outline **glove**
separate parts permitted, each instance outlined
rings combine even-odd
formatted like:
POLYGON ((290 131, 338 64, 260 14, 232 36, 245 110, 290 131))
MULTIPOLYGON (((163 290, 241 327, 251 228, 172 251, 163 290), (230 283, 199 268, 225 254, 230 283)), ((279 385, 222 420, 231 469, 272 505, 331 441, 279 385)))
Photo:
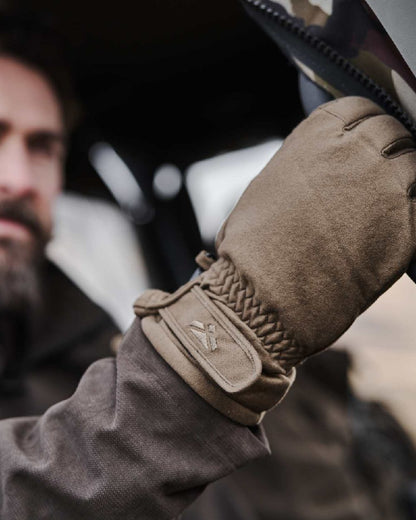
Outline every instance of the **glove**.
POLYGON ((216 242, 218 258, 215 262, 204 261, 206 271, 171 295, 157 291, 146 292, 135 304, 135 312, 143 318, 143 330, 158 352, 197 393, 221 412, 237 422, 249 425, 259 422, 264 412, 280 401, 294 380, 296 366, 309 356, 323 350, 336 340, 367 307, 405 272, 415 253, 416 155, 412 137, 402 125, 372 102, 364 98, 350 97, 330 102, 315 111, 295 129, 265 168, 251 183, 222 227, 216 242))

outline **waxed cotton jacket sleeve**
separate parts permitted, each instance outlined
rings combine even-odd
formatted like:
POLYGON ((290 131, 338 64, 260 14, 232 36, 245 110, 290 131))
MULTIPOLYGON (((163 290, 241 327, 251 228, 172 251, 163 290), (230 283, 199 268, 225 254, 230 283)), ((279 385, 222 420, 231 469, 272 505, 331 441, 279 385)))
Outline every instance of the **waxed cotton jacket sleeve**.
POLYGON ((71 398, 52 407, 41 417, 4 420, 0 422, 0 518, 5 519, 31 520, 57 518, 61 520, 168 519, 175 517, 203 490, 206 484, 219 478, 245 463, 268 452, 268 445, 260 427, 249 428, 235 424, 212 408, 193 392, 159 356, 141 332, 140 320, 136 319, 123 341, 116 360, 106 359, 93 364, 83 377, 77 390, 71 398))

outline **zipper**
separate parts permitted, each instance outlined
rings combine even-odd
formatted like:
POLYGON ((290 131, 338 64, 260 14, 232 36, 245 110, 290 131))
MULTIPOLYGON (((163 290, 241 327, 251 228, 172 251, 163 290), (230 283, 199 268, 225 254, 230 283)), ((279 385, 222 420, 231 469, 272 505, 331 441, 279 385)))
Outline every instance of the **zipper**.
POLYGON ((367 90, 371 99, 375 100, 387 113, 393 116, 401 122, 412 134, 416 139, 416 124, 413 120, 392 97, 388 94, 384 88, 379 85, 320 38, 312 34, 306 29, 298 24, 291 18, 282 14, 269 5, 265 4, 262 0, 241 0, 246 4, 263 16, 274 22, 278 26, 282 29, 301 39, 305 43, 318 52, 351 77, 367 90))

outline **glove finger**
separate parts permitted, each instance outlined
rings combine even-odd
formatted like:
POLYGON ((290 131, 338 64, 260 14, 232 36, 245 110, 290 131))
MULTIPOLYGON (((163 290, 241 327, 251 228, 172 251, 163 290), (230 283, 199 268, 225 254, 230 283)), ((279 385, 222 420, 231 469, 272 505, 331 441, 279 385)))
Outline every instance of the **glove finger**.
POLYGON ((393 159, 405 153, 410 152, 415 150, 415 143, 411 135, 400 122, 391 116, 384 114, 363 119, 354 125, 349 127, 344 127, 344 132, 353 132, 359 143, 374 148, 375 153, 380 154, 387 159, 393 159))

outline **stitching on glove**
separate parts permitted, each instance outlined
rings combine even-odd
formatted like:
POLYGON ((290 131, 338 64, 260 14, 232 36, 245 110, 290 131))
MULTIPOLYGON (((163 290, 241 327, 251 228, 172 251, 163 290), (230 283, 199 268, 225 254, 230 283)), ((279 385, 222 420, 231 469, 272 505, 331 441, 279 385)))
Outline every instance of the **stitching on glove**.
POLYGON ((416 152, 415 144, 414 140, 409 136, 405 136, 397 139, 392 142, 386 146, 381 150, 381 155, 388 159, 393 159, 407 153, 416 152))
POLYGON ((360 118, 345 125, 344 125, 343 129, 344 133, 346 131, 350 131, 357 127, 358 125, 374 116, 373 114, 369 115, 366 115, 360 118))
POLYGON ((339 114, 328 109, 323 107, 319 107, 318 110, 326 113, 330 115, 335 117, 340 120, 346 125, 347 125, 347 121, 339 114))

